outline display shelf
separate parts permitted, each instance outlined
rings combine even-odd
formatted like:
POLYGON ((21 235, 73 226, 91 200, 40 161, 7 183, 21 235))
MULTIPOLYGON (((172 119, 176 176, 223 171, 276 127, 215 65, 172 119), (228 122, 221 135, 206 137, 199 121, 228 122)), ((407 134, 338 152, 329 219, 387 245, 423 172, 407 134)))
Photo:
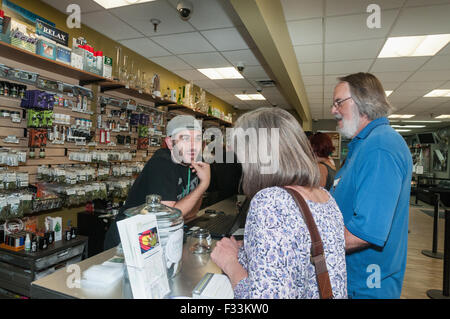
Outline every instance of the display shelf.
POLYGON ((33 65, 34 67, 61 75, 76 79, 80 81, 87 81, 91 82, 108 81, 107 79, 95 74, 78 69, 66 64, 40 56, 36 54, 0 41, 0 48, 1 56, 15 61, 29 65, 33 65))
POLYGON ((192 115, 200 118, 206 121, 217 121, 219 124, 227 126, 232 126, 232 123, 226 121, 204 113, 195 110, 183 105, 175 104, 171 104, 167 105, 168 110, 171 111, 181 111, 182 113, 192 115))
POLYGON ((102 93, 112 90, 121 93, 125 94, 131 97, 142 99, 156 104, 154 106, 167 106, 172 109, 176 108, 188 112, 192 112, 199 117, 217 121, 223 125, 230 126, 233 124, 219 118, 213 117, 203 113, 195 111, 188 107, 183 105, 174 104, 173 100, 168 100, 155 96, 151 94, 145 93, 133 88, 127 88, 123 83, 105 78, 96 74, 84 71, 63 63, 46 58, 36 54, 0 41, 0 51, 2 56, 9 59, 36 67, 54 73, 79 80, 79 85, 85 85, 95 83, 99 85, 102 93))

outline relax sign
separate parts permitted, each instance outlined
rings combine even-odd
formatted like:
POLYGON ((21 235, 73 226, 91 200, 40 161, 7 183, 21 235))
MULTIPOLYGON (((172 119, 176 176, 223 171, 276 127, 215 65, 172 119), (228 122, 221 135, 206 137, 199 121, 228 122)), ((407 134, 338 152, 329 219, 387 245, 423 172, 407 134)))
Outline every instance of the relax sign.
POLYGON ((68 35, 67 33, 57 29, 54 27, 40 20, 36 20, 36 32, 37 34, 45 37, 65 46, 68 46, 68 35))

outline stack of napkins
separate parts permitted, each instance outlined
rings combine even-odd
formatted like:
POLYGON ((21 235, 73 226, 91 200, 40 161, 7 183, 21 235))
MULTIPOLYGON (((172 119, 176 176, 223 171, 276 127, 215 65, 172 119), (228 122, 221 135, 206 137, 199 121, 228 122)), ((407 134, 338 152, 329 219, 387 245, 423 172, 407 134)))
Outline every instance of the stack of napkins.
POLYGON ((81 282, 81 288, 87 290, 92 294, 107 295, 117 288, 123 278, 124 270, 124 264, 113 265, 103 264, 101 265, 96 265, 92 266, 83 272, 81 282))
POLYGON ((194 289, 192 293, 193 299, 234 299, 234 294, 233 289, 231 283, 229 279, 226 275, 220 274, 207 273, 200 281, 194 289))

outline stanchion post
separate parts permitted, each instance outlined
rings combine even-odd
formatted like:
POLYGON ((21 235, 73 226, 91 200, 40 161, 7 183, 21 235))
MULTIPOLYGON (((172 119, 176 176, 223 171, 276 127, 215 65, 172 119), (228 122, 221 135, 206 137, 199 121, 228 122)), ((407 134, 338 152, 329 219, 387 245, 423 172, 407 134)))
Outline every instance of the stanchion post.
POLYGON ((432 289, 427 291, 428 296, 433 299, 450 299, 450 208, 445 209, 445 227, 444 250, 444 257, 443 280, 443 290, 432 289))
POLYGON ((434 207, 433 228, 433 235, 432 250, 422 250, 422 254, 426 256, 438 259, 443 259, 443 253, 439 252, 437 252, 438 242, 438 230, 439 212, 439 208, 440 194, 438 193, 434 193, 434 207))

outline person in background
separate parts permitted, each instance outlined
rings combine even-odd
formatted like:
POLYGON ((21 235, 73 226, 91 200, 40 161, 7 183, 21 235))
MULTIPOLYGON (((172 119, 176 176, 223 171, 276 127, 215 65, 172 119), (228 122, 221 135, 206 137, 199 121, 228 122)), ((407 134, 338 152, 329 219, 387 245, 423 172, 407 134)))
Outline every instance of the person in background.
MULTIPOLYGON (((307 201, 323 242, 327 266, 334 298, 347 298, 344 227, 342 216, 336 203, 326 190, 319 188, 320 176, 311 147, 300 125, 294 117, 286 111, 278 108, 262 108, 242 115, 235 124, 236 128, 248 129, 253 128, 258 132, 260 128, 279 129, 279 141, 278 146, 280 162, 277 171, 271 174, 260 174, 263 164, 258 155, 256 162, 245 160, 244 154, 258 154, 258 143, 245 143, 245 150, 237 151, 237 156, 242 164, 243 175, 242 184, 244 194, 251 200, 246 222, 243 242, 236 241, 234 237, 224 238, 217 243, 211 255, 212 260, 228 275, 234 289, 235 298, 320 298, 314 265, 311 262, 311 240, 308 229, 292 196, 282 187, 292 185, 307 201)), ((268 146, 268 153, 277 148, 270 142, 268 146)))
POLYGON ((357 73, 340 78, 334 90, 331 112, 336 118, 338 131, 345 137, 350 139, 348 155, 343 166, 336 175, 332 192, 342 212, 346 228, 345 233, 346 245, 349 298, 400 298, 406 265, 408 234, 408 223, 412 161, 411 154, 404 139, 390 126, 387 117, 391 110, 391 106, 388 101, 381 83, 375 76, 369 73, 357 73))
POLYGON ((330 156, 335 149, 335 148, 332 144, 331 138, 326 134, 319 132, 309 137, 310 142, 314 153, 317 158, 318 165, 321 177, 320 182, 320 186, 323 187, 329 191, 332 186, 334 181, 334 177, 336 173, 336 168, 334 162, 330 156))
POLYGON ((195 217, 201 205, 203 195, 210 185, 210 167, 208 163, 200 162, 202 150, 202 126, 193 116, 179 115, 170 120, 167 125, 165 142, 168 148, 160 148, 147 163, 129 191, 128 196, 118 215, 106 234, 104 248, 108 249, 117 246, 120 242, 116 222, 126 218, 124 213, 126 209, 142 205, 146 202, 146 196, 152 194, 161 195, 161 203, 181 210, 184 220, 189 221, 195 217))

